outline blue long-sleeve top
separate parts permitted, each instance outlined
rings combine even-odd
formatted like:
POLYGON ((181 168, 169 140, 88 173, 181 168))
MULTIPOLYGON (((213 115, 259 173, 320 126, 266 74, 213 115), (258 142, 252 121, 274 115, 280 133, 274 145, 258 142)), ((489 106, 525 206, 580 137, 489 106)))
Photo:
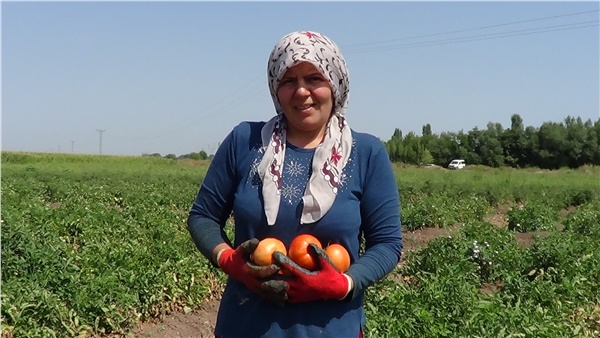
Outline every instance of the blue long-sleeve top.
POLYGON ((333 207, 318 221, 311 224, 300 224, 302 197, 311 174, 314 149, 298 148, 288 143, 283 168, 280 208, 275 225, 268 226, 263 208, 262 185, 257 169, 262 157, 261 130, 265 122, 243 122, 234 128, 220 145, 201 185, 188 217, 188 228, 194 242, 202 254, 210 260, 214 249, 218 244, 229 241, 223 229, 232 212, 234 216, 234 247, 251 238, 277 237, 288 247, 292 239, 301 233, 309 233, 317 237, 324 246, 333 241, 341 244, 350 252, 352 264, 346 272, 354 281, 354 290, 345 300, 314 301, 280 307, 265 301, 237 281, 229 278, 220 304, 215 331, 216 336, 221 338, 238 337, 357 337, 365 322, 362 304, 365 289, 392 271, 400 260, 402 245, 399 193, 393 170, 383 143, 372 135, 352 131, 353 145, 349 161, 342 173, 341 182, 333 207), (364 252, 360 251, 364 240, 364 252))

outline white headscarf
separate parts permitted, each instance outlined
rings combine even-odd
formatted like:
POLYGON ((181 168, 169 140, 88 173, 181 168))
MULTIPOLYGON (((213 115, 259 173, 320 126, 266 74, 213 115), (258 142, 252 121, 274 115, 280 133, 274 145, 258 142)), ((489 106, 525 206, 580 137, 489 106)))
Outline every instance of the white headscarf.
POLYGON ((303 196, 303 209, 301 219, 302 224, 313 223, 321 219, 331 207, 337 194, 342 170, 348 162, 352 144, 351 131, 344 117, 348 103, 349 85, 348 72, 344 58, 335 43, 325 36, 316 32, 300 31, 285 35, 273 48, 268 61, 268 79, 270 92, 276 109, 277 115, 268 121, 262 130, 262 144, 265 151, 258 169, 263 185, 264 206, 268 224, 272 225, 276 222, 280 201, 280 193, 286 144, 286 124, 282 108, 277 97, 277 90, 281 79, 288 69, 302 62, 308 62, 315 66, 328 81, 332 89, 334 100, 334 105, 332 115, 328 123, 324 140, 315 150, 312 167, 312 173, 303 196))

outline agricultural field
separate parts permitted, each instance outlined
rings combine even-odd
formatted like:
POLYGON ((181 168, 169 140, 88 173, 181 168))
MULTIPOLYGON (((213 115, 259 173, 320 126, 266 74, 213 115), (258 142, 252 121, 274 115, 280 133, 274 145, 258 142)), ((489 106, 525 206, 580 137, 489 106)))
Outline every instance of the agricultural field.
MULTIPOLYGON (((2 337, 210 337, 216 309, 225 278, 198 253, 185 227, 187 214, 209 162, 148 157, 130 157, 2 152, 1 183, 1 319, 2 337)), ((600 337, 600 167, 585 167, 570 170, 502 169, 473 166, 458 171, 397 165, 396 172, 402 207, 404 255, 395 272, 368 290, 365 305, 367 316, 366 337, 600 337)))

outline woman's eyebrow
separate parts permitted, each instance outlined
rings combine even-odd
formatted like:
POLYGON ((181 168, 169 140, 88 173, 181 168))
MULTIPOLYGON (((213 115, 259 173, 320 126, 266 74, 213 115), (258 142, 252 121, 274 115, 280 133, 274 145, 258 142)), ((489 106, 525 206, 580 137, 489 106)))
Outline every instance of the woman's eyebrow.
MULTIPOLYGON (((311 77, 316 76, 323 77, 323 75, 319 72, 316 72, 305 75, 301 75, 304 77, 311 77)), ((300 75, 293 74, 295 75, 285 75, 281 78, 283 79, 290 78, 296 78, 300 75)))

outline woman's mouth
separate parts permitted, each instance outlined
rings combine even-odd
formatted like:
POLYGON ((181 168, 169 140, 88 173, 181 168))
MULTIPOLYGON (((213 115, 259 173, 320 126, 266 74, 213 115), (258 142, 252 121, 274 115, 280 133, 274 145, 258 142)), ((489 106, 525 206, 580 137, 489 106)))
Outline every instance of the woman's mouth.
POLYGON ((300 111, 306 111, 313 107, 312 103, 311 105, 305 105, 299 106, 295 106, 296 109, 300 111))

